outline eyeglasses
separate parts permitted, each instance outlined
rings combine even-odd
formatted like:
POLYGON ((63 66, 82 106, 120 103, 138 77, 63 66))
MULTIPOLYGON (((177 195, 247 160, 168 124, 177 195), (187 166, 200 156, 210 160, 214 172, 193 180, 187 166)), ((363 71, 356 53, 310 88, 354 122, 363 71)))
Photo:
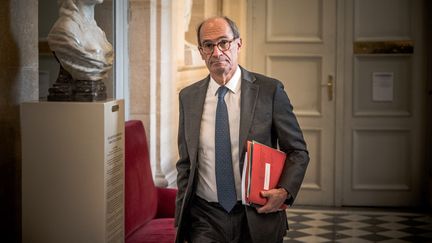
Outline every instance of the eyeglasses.
POLYGON ((214 48, 216 45, 218 49, 223 52, 229 50, 231 46, 231 43, 237 38, 234 38, 230 40, 221 40, 215 44, 211 42, 204 42, 200 47, 201 50, 206 54, 212 54, 214 50, 214 48))

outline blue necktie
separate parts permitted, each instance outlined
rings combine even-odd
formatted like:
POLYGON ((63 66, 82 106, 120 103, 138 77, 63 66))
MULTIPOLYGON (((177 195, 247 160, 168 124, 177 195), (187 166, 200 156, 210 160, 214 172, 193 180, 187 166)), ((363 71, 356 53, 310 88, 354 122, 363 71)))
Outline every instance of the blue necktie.
POLYGON ((217 194, 219 203, 227 212, 230 212, 236 203, 237 200, 235 186, 233 170, 232 159, 230 136, 228 113, 226 104, 224 100, 224 97, 228 90, 225 86, 221 86, 218 90, 218 102, 216 110, 215 135, 215 158, 217 194))

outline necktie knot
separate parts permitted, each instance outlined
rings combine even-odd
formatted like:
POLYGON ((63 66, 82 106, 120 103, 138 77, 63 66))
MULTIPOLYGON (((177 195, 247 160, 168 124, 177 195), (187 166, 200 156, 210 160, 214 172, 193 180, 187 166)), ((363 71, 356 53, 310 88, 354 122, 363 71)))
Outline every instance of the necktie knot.
POLYGON ((228 91, 228 88, 226 86, 223 86, 219 87, 217 94, 218 92, 218 99, 224 99, 224 97, 228 91))

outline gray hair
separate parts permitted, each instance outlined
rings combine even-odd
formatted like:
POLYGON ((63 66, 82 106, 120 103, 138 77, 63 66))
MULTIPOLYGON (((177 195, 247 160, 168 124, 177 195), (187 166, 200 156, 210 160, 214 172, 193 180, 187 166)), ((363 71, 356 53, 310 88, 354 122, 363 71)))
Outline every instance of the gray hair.
POLYGON ((203 21, 198 25, 197 30, 197 35, 198 45, 201 46, 200 33, 202 26, 204 23, 211 19, 215 19, 219 18, 223 19, 227 22, 229 26, 232 31, 234 39, 238 38, 240 37, 240 33, 237 26, 234 21, 229 18, 225 16, 221 17, 215 17, 209 18, 203 21))

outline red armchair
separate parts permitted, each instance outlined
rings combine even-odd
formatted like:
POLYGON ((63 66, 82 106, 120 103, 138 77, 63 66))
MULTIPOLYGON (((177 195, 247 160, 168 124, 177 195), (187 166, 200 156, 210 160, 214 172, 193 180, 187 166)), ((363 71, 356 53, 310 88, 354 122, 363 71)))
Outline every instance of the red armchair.
POLYGON ((133 120, 125 122, 125 243, 156 243, 175 242, 174 214, 176 190, 172 189, 155 187, 152 177, 149 155, 145 131, 141 121, 133 120))

